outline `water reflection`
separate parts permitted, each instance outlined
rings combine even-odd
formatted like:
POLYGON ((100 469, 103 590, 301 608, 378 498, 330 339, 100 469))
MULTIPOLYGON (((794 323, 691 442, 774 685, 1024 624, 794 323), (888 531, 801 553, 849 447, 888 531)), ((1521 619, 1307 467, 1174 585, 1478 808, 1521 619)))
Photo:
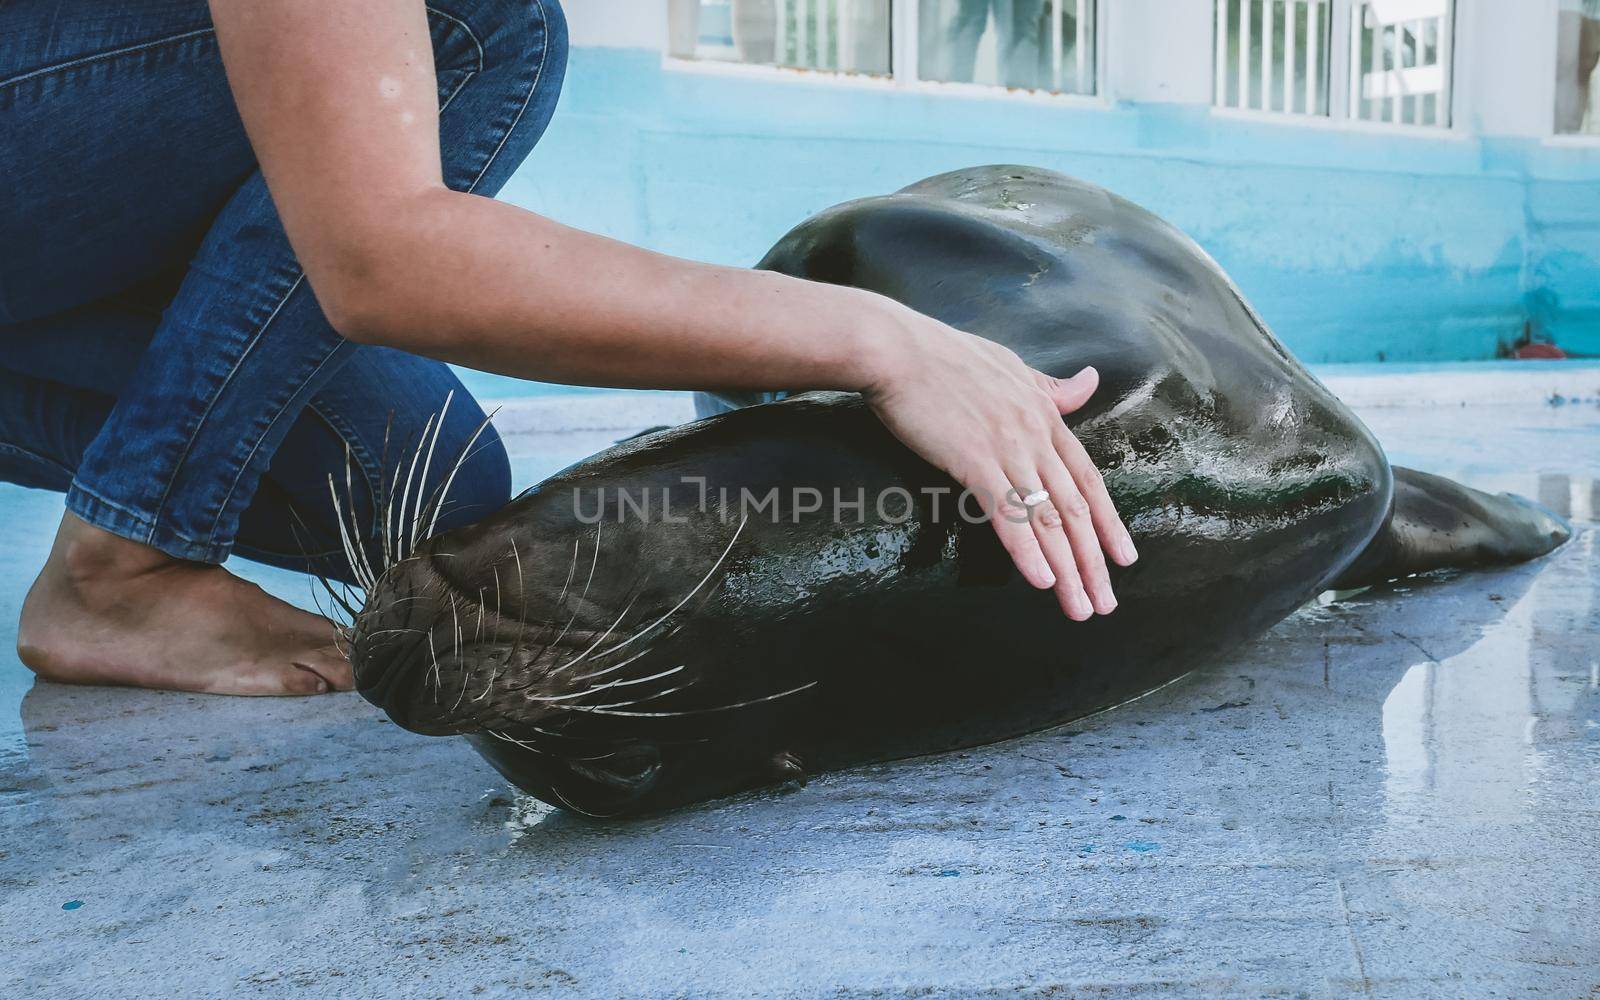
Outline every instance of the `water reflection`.
POLYGON ((1556 513, 1570 520, 1581 522, 1593 522, 1600 511, 1600 480, 1547 473, 1538 476, 1537 498, 1540 503, 1556 513))
MULTIPOLYGON (((1561 806, 1542 800, 1553 759, 1570 766, 1573 755, 1555 751, 1571 740, 1593 740, 1600 708, 1594 695, 1600 686, 1593 643, 1600 620, 1593 581, 1588 575, 1595 556, 1595 530, 1579 531, 1555 565, 1538 563, 1519 574, 1527 590, 1519 594, 1506 587, 1488 595, 1488 603, 1505 609, 1458 651, 1429 649, 1401 677, 1383 703, 1382 730, 1385 755, 1384 796, 1386 822, 1399 832, 1463 817, 1475 822, 1523 820, 1543 806, 1561 806)), ((1557 512, 1581 522, 1592 519, 1597 492, 1594 481, 1540 476, 1539 499, 1557 512)))

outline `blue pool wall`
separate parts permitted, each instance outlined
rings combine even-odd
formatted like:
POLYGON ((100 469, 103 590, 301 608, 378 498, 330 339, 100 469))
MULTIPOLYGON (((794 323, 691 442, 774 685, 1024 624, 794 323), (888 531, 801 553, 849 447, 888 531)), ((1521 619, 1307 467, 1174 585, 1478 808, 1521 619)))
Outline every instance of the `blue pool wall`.
POLYGON ((570 224, 670 253, 728 264, 751 265, 789 228, 818 210, 847 199, 888 192, 930 174, 983 163, 1021 163, 1058 170, 1096 182, 1161 214, 1190 234, 1227 269, 1276 333, 1309 363, 1487 359, 1528 330, 1573 352, 1600 355, 1600 145, 1453 134, 1270 121, 1177 104, 1108 104, 841 83, 788 73, 718 74, 666 65, 656 50, 575 47, 561 104, 545 138, 501 196, 570 224))

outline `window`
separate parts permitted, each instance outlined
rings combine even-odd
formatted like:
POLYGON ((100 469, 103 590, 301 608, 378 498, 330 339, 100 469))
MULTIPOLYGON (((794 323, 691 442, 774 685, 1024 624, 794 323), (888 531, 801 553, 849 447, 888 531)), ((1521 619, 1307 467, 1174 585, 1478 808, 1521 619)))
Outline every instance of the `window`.
POLYGON ((1216 0, 1215 104, 1224 107, 1427 126, 1449 126, 1450 112, 1453 0, 1216 0))
POLYGON ((669 0, 669 49, 674 56, 798 68, 881 74, 890 72, 890 0, 669 0))
POLYGON ((1217 0, 1215 101, 1219 106, 1318 115, 1328 114, 1328 91, 1326 75, 1330 45, 1329 21, 1330 3, 1325 0, 1217 0))
POLYGON ((1600 80, 1594 72, 1600 59, 1600 0, 1561 0, 1557 37, 1555 132, 1600 134, 1600 80))
POLYGON ((966 82, 1079 94, 1095 94, 1095 0, 904 0, 896 7, 887 0, 669 0, 669 50, 675 57, 893 76, 897 79, 966 82), (891 38, 913 38, 905 65, 893 64, 891 38))
POLYGON ((1452 3, 1448 0, 1369 0, 1352 6, 1350 105, 1353 117, 1371 121, 1444 126, 1450 125, 1449 98, 1451 85, 1452 3))
POLYGON ((920 79, 956 82, 975 82, 1009 87, 1081 94, 1095 93, 1094 52, 1094 0, 919 0, 919 37, 918 70, 920 79))

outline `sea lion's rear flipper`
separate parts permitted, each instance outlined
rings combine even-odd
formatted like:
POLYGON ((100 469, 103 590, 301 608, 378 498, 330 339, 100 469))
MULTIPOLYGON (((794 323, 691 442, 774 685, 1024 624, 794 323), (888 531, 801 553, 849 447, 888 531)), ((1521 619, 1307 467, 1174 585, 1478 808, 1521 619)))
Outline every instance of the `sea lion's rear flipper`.
POLYGON ((1565 542, 1571 535, 1570 527, 1560 517, 1527 499, 1511 494, 1493 495, 1461 485, 1447 478, 1394 466, 1394 498, 1391 516, 1364 552, 1328 586, 1335 590, 1354 589, 1432 569, 1481 567, 1517 563, 1543 555, 1565 542))

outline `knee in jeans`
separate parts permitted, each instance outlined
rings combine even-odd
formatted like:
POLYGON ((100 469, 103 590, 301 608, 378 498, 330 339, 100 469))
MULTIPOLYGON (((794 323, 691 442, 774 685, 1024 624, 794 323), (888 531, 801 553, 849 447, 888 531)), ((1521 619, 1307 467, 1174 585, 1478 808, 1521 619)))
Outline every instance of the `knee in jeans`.
POLYGON ((565 65, 567 52, 567 26, 558 0, 456 0, 443 6, 428 4, 435 71, 441 75, 441 101, 451 86, 446 80, 460 82, 464 76, 499 71, 521 78, 533 78, 543 69, 559 77, 565 65))
MULTIPOLYGON (((469 38, 474 69, 440 69, 441 98, 450 105, 440 122, 446 181, 452 187, 491 196, 497 193, 534 147, 554 111, 566 65, 567 39, 565 21, 557 0, 452 0, 451 14, 463 27, 458 28, 435 9, 435 31, 447 38, 469 38)), ((464 60, 468 56, 456 51, 451 57, 464 60)))
POLYGON ((567 48, 567 30, 564 14, 558 0, 475 0, 465 3, 457 1, 446 9, 429 4, 430 13, 442 23, 442 40, 436 42, 436 64, 441 67, 469 67, 482 71, 501 69, 534 71, 555 59, 564 65, 567 48))

